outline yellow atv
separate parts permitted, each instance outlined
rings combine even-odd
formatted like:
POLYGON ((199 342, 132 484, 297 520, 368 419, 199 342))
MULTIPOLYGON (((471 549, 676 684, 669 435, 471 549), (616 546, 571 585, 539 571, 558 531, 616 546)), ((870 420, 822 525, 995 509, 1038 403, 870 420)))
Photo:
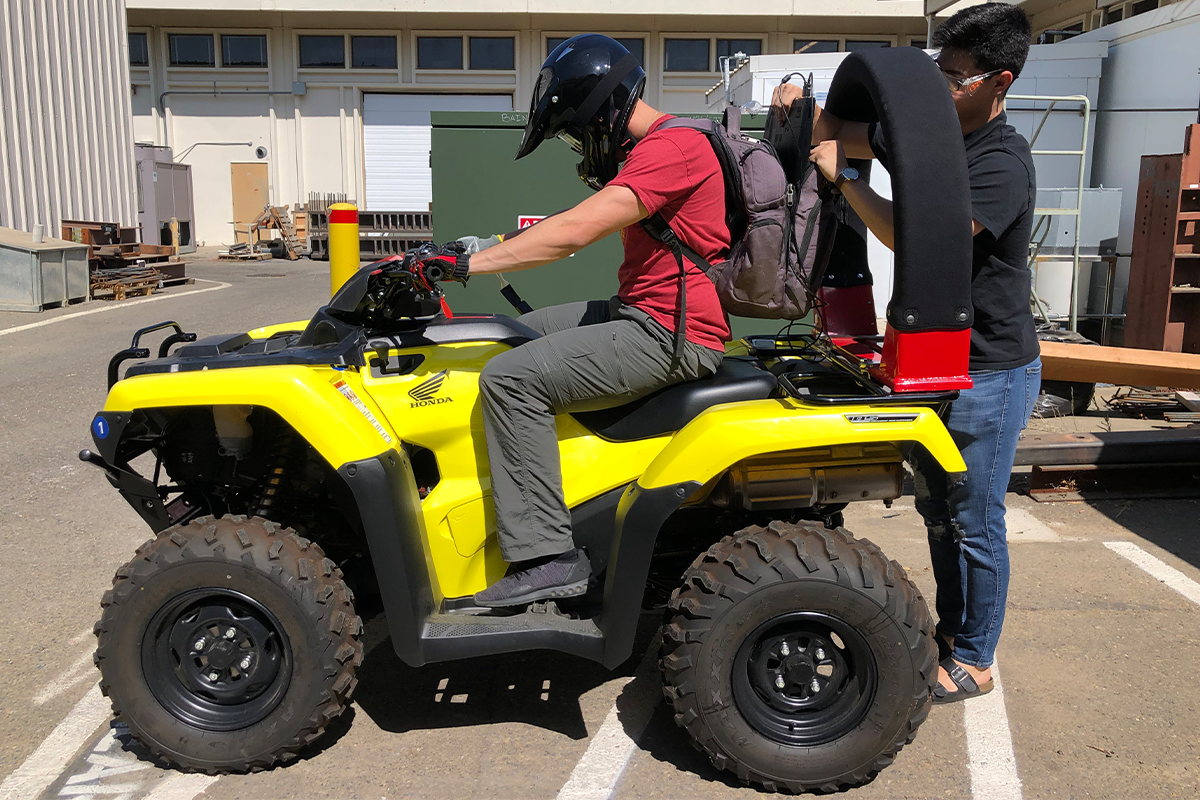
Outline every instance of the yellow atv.
POLYGON ((292 758, 346 708, 363 654, 361 616, 382 612, 397 656, 410 665, 536 649, 560 651, 615 667, 630 658, 641 613, 663 606, 660 665, 676 721, 716 765, 771 790, 833 790, 868 782, 913 736, 928 712, 937 663, 931 614, 902 567, 840 525, 845 503, 899 497, 909 453, 923 447, 952 475, 966 468, 938 413, 954 391, 890 392, 864 364, 820 335, 751 337, 733 346, 715 376, 665 389, 626 406, 558 417, 563 482, 576 544, 587 549, 596 576, 586 596, 499 613, 473 606, 472 596, 506 574, 496 539, 477 378, 488 360, 537 334, 502 315, 447 316, 439 284, 414 280, 405 258, 363 267, 310 321, 197 339, 172 322, 142 330, 109 366, 110 393, 90 427, 96 449, 83 451, 156 534, 116 574, 96 627, 101 687, 132 734, 156 755, 179 768, 215 773, 265 768, 292 758), (172 329, 152 359, 141 337, 172 329))

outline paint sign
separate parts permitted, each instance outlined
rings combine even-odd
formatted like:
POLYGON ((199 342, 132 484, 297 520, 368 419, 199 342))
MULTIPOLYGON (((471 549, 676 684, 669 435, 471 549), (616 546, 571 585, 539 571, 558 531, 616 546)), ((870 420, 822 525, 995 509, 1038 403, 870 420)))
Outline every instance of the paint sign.
POLYGON ((519 215, 517 218, 517 226, 518 230, 527 228, 546 218, 545 216, 523 215, 519 215))

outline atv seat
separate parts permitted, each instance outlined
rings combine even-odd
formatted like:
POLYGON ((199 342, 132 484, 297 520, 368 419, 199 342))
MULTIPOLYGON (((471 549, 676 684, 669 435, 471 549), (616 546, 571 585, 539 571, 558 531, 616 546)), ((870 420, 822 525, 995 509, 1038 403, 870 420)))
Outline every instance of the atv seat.
POLYGON ((589 430, 610 441, 630 441, 663 435, 679 430, 708 408, 725 403, 768 399, 778 387, 776 377, 752 361, 726 358, 712 376, 671 386, 627 404, 607 409, 577 413, 572 415, 589 430))

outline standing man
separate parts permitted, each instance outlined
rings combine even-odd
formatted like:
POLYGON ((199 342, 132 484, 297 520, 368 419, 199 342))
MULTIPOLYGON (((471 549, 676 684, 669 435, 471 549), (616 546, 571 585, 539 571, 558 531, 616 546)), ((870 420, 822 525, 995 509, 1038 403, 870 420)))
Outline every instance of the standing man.
MULTIPOLYGON (((1004 96, 1023 68, 1031 42, 1031 25, 1023 10, 1005 3, 988 3, 960 10, 937 28, 932 43, 959 117, 967 155, 973 223, 972 301, 974 309, 969 370, 974 384, 952 404, 945 421, 968 466, 966 482, 949 484, 946 473, 928 455, 914 457, 916 505, 927 526, 932 565, 937 583, 938 645, 942 657, 934 703, 951 703, 992 690, 991 667, 1004 618, 1009 576, 1004 500, 1020 433, 1027 423, 1040 386, 1040 350, 1030 306, 1031 278, 1026 257, 1034 214, 1035 176, 1028 142, 1005 120, 1004 96)), ((877 158, 887 167, 888 147, 879 125, 843 121, 824 111, 814 126, 812 160, 840 190, 870 229, 888 248, 895 248, 892 203, 876 194, 846 163, 846 158, 877 158)), ((801 92, 788 84, 778 91, 776 106, 787 107, 801 92)))
POLYGON ((540 71, 523 140, 516 158, 525 157, 547 138, 561 138, 583 157, 578 173, 597 193, 575 206, 496 244, 498 238, 470 241, 467 256, 448 250, 424 259, 439 262, 457 277, 522 270, 557 261, 619 230, 624 249, 616 298, 548 307, 519 318, 542 336, 491 359, 479 377, 499 543, 510 574, 475 596, 477 605, 502 608, 586 593, 590 567, 586 555, 573 544, 569 510, 564 499, 555 414, 620 406, 663 387, 713 374, 720 365, 731 330, 711 279, 686 260, 686 315, 681 314, 680 267, 669 248, 636 224, 658 212, 687 245, 712 263, 726 258, 731 238, 725 221, 724 178, 714 151, 702 132, 683 128, 660 128, 669 117, 640 100, 646 77, 635 56, 608 36, 585 34, 566 40, 550 54, 540 71))

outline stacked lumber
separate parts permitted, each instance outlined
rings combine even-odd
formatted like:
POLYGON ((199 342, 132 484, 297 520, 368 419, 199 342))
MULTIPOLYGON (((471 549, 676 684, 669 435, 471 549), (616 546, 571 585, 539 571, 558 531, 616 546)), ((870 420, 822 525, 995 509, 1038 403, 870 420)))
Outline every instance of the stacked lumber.
POLYGON ((120 301, 131 295, 138 296, 147 296, 163 285, 164 275, 141 261, 138 265, 115 268, 103 268, 91 271, 90 289, 93 299, 98 299, 105 295, 112 295, 109 299, 120 301))
POLYGON ((252 261, 269 260, 273 256, 260 244, 239 243, 230 246, 225 250, 218 251, 218 260, 237 261, 252 261))

